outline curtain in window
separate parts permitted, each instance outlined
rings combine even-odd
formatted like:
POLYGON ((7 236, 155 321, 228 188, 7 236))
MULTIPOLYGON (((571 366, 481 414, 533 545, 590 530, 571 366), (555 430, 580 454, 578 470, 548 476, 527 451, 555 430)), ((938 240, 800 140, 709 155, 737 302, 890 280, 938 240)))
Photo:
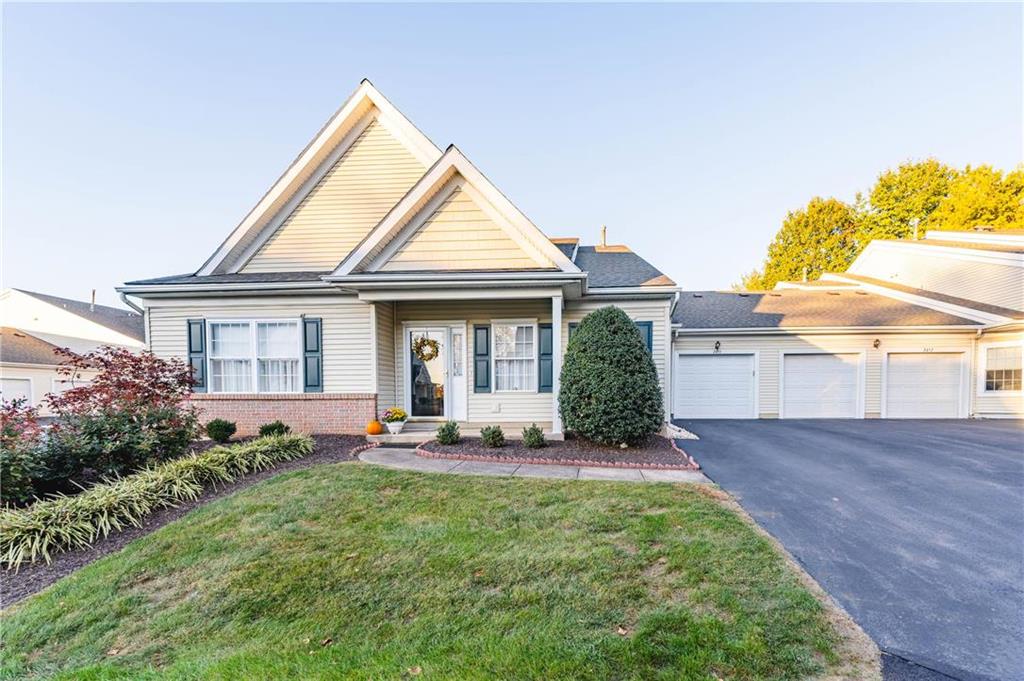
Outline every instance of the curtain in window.
POLYGON ((252 392, 251 334, 250 324, 246 322, 210 323, 210 383, 212 392, 252 392))
POLYGON ((495 391, 533 391, 536 386, 536 357, 534 339, 534 329, 532 325, 510 325, 494 324, 495 358, 495 391))
POLYGON ((298 392, 300 388, 299 331, 299 325, 294 322, 267 322, 257 324, 258 388, 260 392, 298 392))

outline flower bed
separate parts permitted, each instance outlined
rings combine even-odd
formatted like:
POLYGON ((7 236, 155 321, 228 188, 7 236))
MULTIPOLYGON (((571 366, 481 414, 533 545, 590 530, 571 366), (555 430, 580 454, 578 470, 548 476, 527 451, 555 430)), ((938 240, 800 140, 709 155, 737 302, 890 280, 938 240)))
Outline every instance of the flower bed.
POLYGON ((698 470, 697 462, 671 440, 658 436, 651 436, 638 445, 626 449, 597 444, 578 438, 573 438, 562 441, 549 441, 544 448, 528 448, 520 441, 508 441, 505 446, 498 448, 485 447, 480 438, 464 438, 456 445, 441 445, 435 439, 416 447, 417 455, 428 458, 510 463, 681 470, 698 470))
POLYGON ((231 446, 219 446, 171 461, 123 478, 97 485, 75 496, 59 496, 40 501, 21 509, 7 508, 0 510, 0 562, 14 568, 24 562, 49 561, 52 553, 85 547, 116 530, 140 525, 143 519, 159 509, 197 498, 206 486, 230 482, 249 473, 267 469, 279 462, 292 460, 310 454, 313 449, 313 439, 307 436, 286 435, 266 437, 231 446))

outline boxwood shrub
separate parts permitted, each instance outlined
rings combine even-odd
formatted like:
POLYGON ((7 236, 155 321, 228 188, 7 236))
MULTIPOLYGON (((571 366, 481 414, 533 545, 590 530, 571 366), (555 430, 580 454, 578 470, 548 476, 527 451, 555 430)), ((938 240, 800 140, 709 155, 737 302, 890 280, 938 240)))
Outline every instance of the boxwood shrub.
POLYGON ((219 443, 227 443, 237 430, 237 423, 217 418, 208 422, 205 427, 206 432, 211 439, 219 443))
POLYGON ((126 477, 98 484, 75 496, 57 496, 20 509, 0 508, 0 562, 14 568, 26 561, 50 560, 53 553, 87 546, 111 532, 132 525, 139 526, 144 518, 158 509, 198 498, 205 486, 228 482, 252 472, 270 468, 276 463, 302 457, 313 451, 313 439, 302 434, 265 437, 233 446, 216 446, 204 452, 169 461, 126 477))
POLYGON ((638 443, 659 430, 664 419, 662 396, 653 359, 633 321, 619 307, 609 306, 593 311, 582 320, 568 344, 562 369, 559 408, 565 428, 598 443, 617 445, 638 443))
POLYGON ((460 443, 461 435, 459 426, 456 421, 449 420, 438 427, 436 435, 437 442, 442 445, 454 445, 460 443))

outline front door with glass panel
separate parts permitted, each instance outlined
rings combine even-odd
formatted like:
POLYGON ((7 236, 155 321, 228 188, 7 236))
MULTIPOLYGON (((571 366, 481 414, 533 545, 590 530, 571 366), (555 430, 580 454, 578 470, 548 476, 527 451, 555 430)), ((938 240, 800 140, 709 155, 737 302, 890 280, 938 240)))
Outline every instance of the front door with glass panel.
POLYGON ((445 408, 448 371, 448 328, 432 328, 418 327, 408 329, 409 345, 409 368, 408 385, 410 400, 410 416, 415 417, 444 417, 447 413, 445 408))

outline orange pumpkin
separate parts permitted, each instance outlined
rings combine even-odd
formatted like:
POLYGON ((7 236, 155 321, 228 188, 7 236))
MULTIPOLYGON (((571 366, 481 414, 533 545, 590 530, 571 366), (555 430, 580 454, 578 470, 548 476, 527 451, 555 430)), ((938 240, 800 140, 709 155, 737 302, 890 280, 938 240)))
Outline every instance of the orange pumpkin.
POLYGON ((383 426, 378 420, 373 420, 368 423, 366 427, 366 433, 370 435, 380 435, 383 431, 383 426))

